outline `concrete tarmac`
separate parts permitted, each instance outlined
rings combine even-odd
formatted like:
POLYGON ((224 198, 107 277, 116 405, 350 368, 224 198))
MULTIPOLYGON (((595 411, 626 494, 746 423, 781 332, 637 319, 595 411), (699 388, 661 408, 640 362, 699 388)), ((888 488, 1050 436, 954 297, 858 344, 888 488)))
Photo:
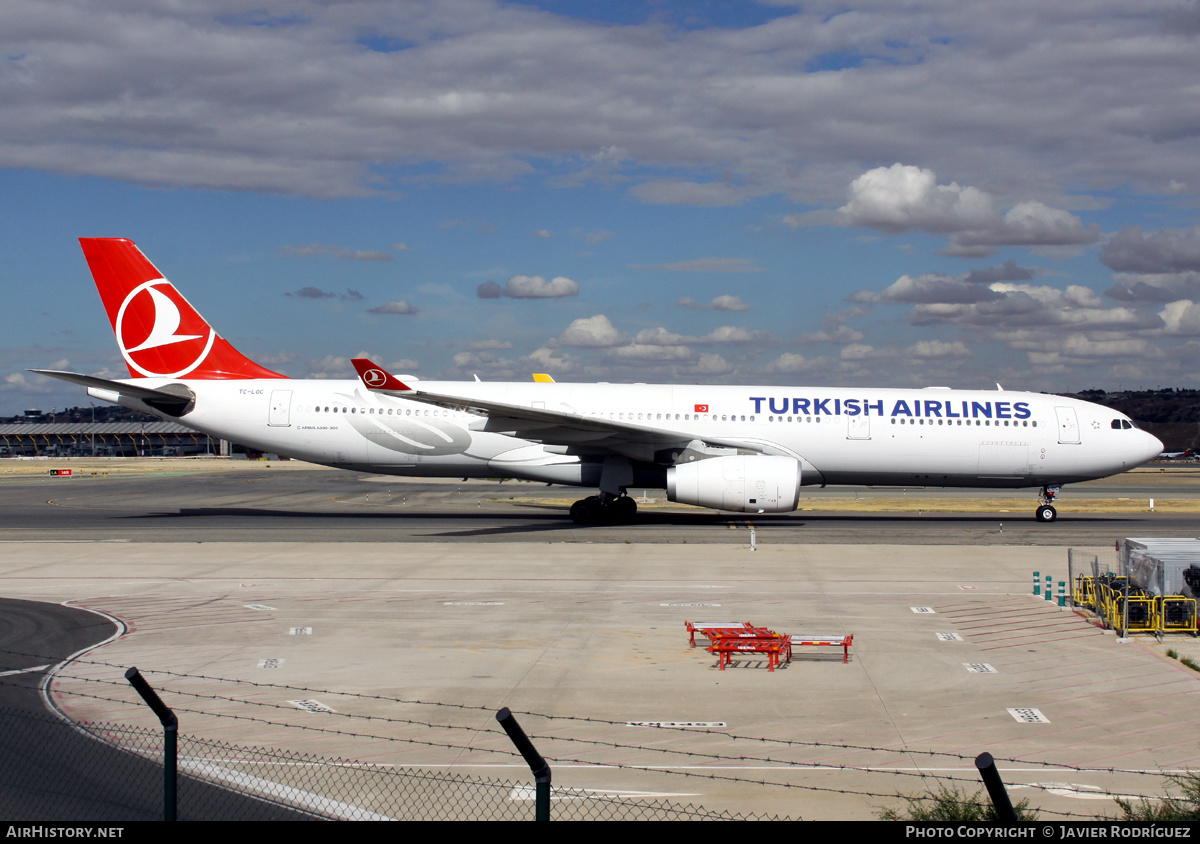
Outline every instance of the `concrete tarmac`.
POLYGON ((945 781, 978 790, 974 756, 991 751, 1016 799, 1027 798, 1050 820, 1117 814, 1109 794, 1162 794, 1161 772, 1197 766, 1200 725, 1193 712, 1200 676, 1164 654, 1168 646, 1200 659, 1196 639, 1119 643, 1083 616, 1029 596, 1034 571, 1067 580, 1067 551, 1048 531, 1083 539, 1102 558, 1120 535, 1157 535, 1164 523, 1195 536, 1195 516, 1142 513, 1090 514, 1044 526, 1015 513, 1034 543, 994 514, 792 517, 801 527, 729 515, 668 513, 631 527, 562 528, 563 514, 444 484, 401 486, 327 471, 255 469, 206 475, 0 480, 0 580, 4 596, 96 608, 122 621, 127 633, 55 680, 56 702, 72 718, 155 725, 120 675, 135 663, 179 713, 183 731, 238 744, 279 747, 386 766, 417 766, 530 783, 530 775, 494 721, 495 710, 510 706, 554 769, 556 787, 646 795, 736 812, 822 819, 867 819, 945 781), (756 657, 718 671, 715 656, 689 647, 683 621, 749 621, 793 634, 854 634, 849 664, 831 649, 799 649, 792 663, 772 672, 756 657), (756 526, 757 551, 749 548, 748 524, 756 526))

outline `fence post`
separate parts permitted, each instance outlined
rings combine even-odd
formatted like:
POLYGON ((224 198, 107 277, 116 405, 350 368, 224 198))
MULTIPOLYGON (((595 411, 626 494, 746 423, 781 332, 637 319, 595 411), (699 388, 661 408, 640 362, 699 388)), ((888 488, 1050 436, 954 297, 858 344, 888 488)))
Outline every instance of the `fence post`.
POLYGON ((1016 823, 1018 819, 996 767, 993 758, 990 753, 984 752, 975 759, 975 764, 987 789, 997 816, 998 821, 1005 823, 1016 823))
POLYGON ((496 718, 528 765, 535 777, 535 821, 549 821, 550 812, 551 772, 549 765, 536 750, 508 708, 504 707, 496 713, 496 718))
POLYGON ((177 754, 178 718, 162 701, 158 695, 141 675, 135 666, 125 672, 125 679, 130 683, 159 719, 164 728, 164 795, 164 821, 173 821, 177 820, 177 754))

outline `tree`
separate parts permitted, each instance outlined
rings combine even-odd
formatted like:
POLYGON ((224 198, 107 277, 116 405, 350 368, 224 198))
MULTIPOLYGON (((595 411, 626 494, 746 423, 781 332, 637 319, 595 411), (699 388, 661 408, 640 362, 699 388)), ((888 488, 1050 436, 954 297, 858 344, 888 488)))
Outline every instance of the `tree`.
POLYGON ((1143 798, 1136 801, 1116 798, 1116 802, 1121 807, 1125 820, 1138 821, 1191 821, 1200 820, 1200 773, 1190 772, 1181 775, 1167 775, 1167 782, 1182 791, 1182 796, 1176 797, 1169 794, 1157 802, 1143 798))
MULTIPOLYGON (((880 820, 897 821, 938 821, 997 822, 999 819, 991 802, 983 797, 982 789, 969 797, 956 786, 938 785, 937 792, 926 796, 903 796, 908 804, 906 813, 893 809, 884 809, 877 813, 880 820)), ((1018 820, 1032 821, 1037 819, 1037 813, 1029 808, 1029 802, 1026 798, 1014 806, 1018 820)))

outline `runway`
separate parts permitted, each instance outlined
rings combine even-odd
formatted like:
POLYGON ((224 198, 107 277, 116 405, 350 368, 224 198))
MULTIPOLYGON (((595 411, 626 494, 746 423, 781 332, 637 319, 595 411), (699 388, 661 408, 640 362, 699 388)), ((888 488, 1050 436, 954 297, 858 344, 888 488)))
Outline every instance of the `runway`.
POLYGON ((0 541, 63 540, 187 542, 241 541, 398 542, 601 542, 746 544, 750 527, 763 542, 817 544, 887 540, 889 544, 950 545, 1108 545, 1116 536, 1194 536, 1200 525, 1200 473, 1139 474, 1069 487, 1061 499, 1059 520, 1049 525, 1033 521, 1034 491, 849 488, 806 490, 800 512, 787 514, 732 514, 667 504, 661 491, 649 491, 633 525, 577 526, 566 517, 570 503, 583 493, 573 489, 517 482, 408 480, 266 463, 211 472, 176 469, 169 462, 144 474, 77 474, 71 477, 21 476, 0 478, 0 541))
MULTIPOLYGON (((255 465, 210 471, 0 478, 0 585, 9 597, 99 609, 122 620, 130 631, 57 680, 54 692, 71 718, 154 726, 155 722, 118 678, 135 663, 179 710, 188 733, 245 746, 284 747, 391 768, 412 766, 526 783, 530 775, 494 722, 496 709, 511 707, 555 770, 555 787, 659 797, 721 810, 820 819, 866 819, 939 781, 978 788, 972 759, 985 749, 995 755, 1015 798, 1029 797, 1053 820, 1117 812, 1108 794, 1161 794, 1161 771, 1200 766, 1200 722, 1192 715, 1200 677, 1164 654, 1167 646, 1200 658, 1196 639, 1120 643, 1078 614, 1029 595, 1034 571, 1066 579, 1066 546, 1083 546, 1102 557, 1120 535, 1196 535, 1197 515, 1139 510, 1143 496, 1195 505, 1190 476, 1125 476, 1093 492, 1069 490, 1055 524, 1034 523, 1028 492, 1012 494, 1012 513, 920 512, 945 491, 826 490, 862 511, 815 511, 770 518, 646 507, 634 525, 580 528, 569 521, 562 502, 575 492, 529 484, 402 483, 317 469, 255 465), (774 673, 752 658, 720 672, 713 656, 688 646, 684 620, 746 620, 795 634, 854 634, 850 663, 810 650, 774 673), (918 512, 870 512, 870 507, 912 495, 918 512), (1068 501, 1093 510, 1124 498, 1126 511, 1072 513, 1068 501), (328 712, 301 710, 295 700, 318 701, 328 712)), ((979 494, 960 493, 963 510, 979 506, 979 494)), ((388 814, 364 796, 363 810, 388 814)))

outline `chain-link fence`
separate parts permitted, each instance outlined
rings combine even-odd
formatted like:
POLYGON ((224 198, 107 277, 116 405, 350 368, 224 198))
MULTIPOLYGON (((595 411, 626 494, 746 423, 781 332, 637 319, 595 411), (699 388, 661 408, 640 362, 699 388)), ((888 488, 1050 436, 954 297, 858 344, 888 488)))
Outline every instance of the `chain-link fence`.
POLYGON ((1109 618, 1112 608, 1111 604, 1103 599, 1102 587, 1115 577, 1119 579, 1120 559, 1116 549, 1111 545, 1086 548, 1068 548, 1068 586, 1071 606, 1093 613, 1106 628, 1113 628, 1113 619, 1109 618))
MULTIPOLYGON (((534 815, 533 782, 494 781, 451 773, 332 760, 280 750, 244 747, 179 735, 178 817, 182 820, 532 820, 534 815)), ((13 820, 149 820, 163 817, 162 733, 156 730, 113 724, 73 724, 38 713, 0 710, 0 815, 13 820)), ((744 820, 765 819, 654 800, 636 800, 571 789, 554 789, 551 818, 561 820, 744 820)))

